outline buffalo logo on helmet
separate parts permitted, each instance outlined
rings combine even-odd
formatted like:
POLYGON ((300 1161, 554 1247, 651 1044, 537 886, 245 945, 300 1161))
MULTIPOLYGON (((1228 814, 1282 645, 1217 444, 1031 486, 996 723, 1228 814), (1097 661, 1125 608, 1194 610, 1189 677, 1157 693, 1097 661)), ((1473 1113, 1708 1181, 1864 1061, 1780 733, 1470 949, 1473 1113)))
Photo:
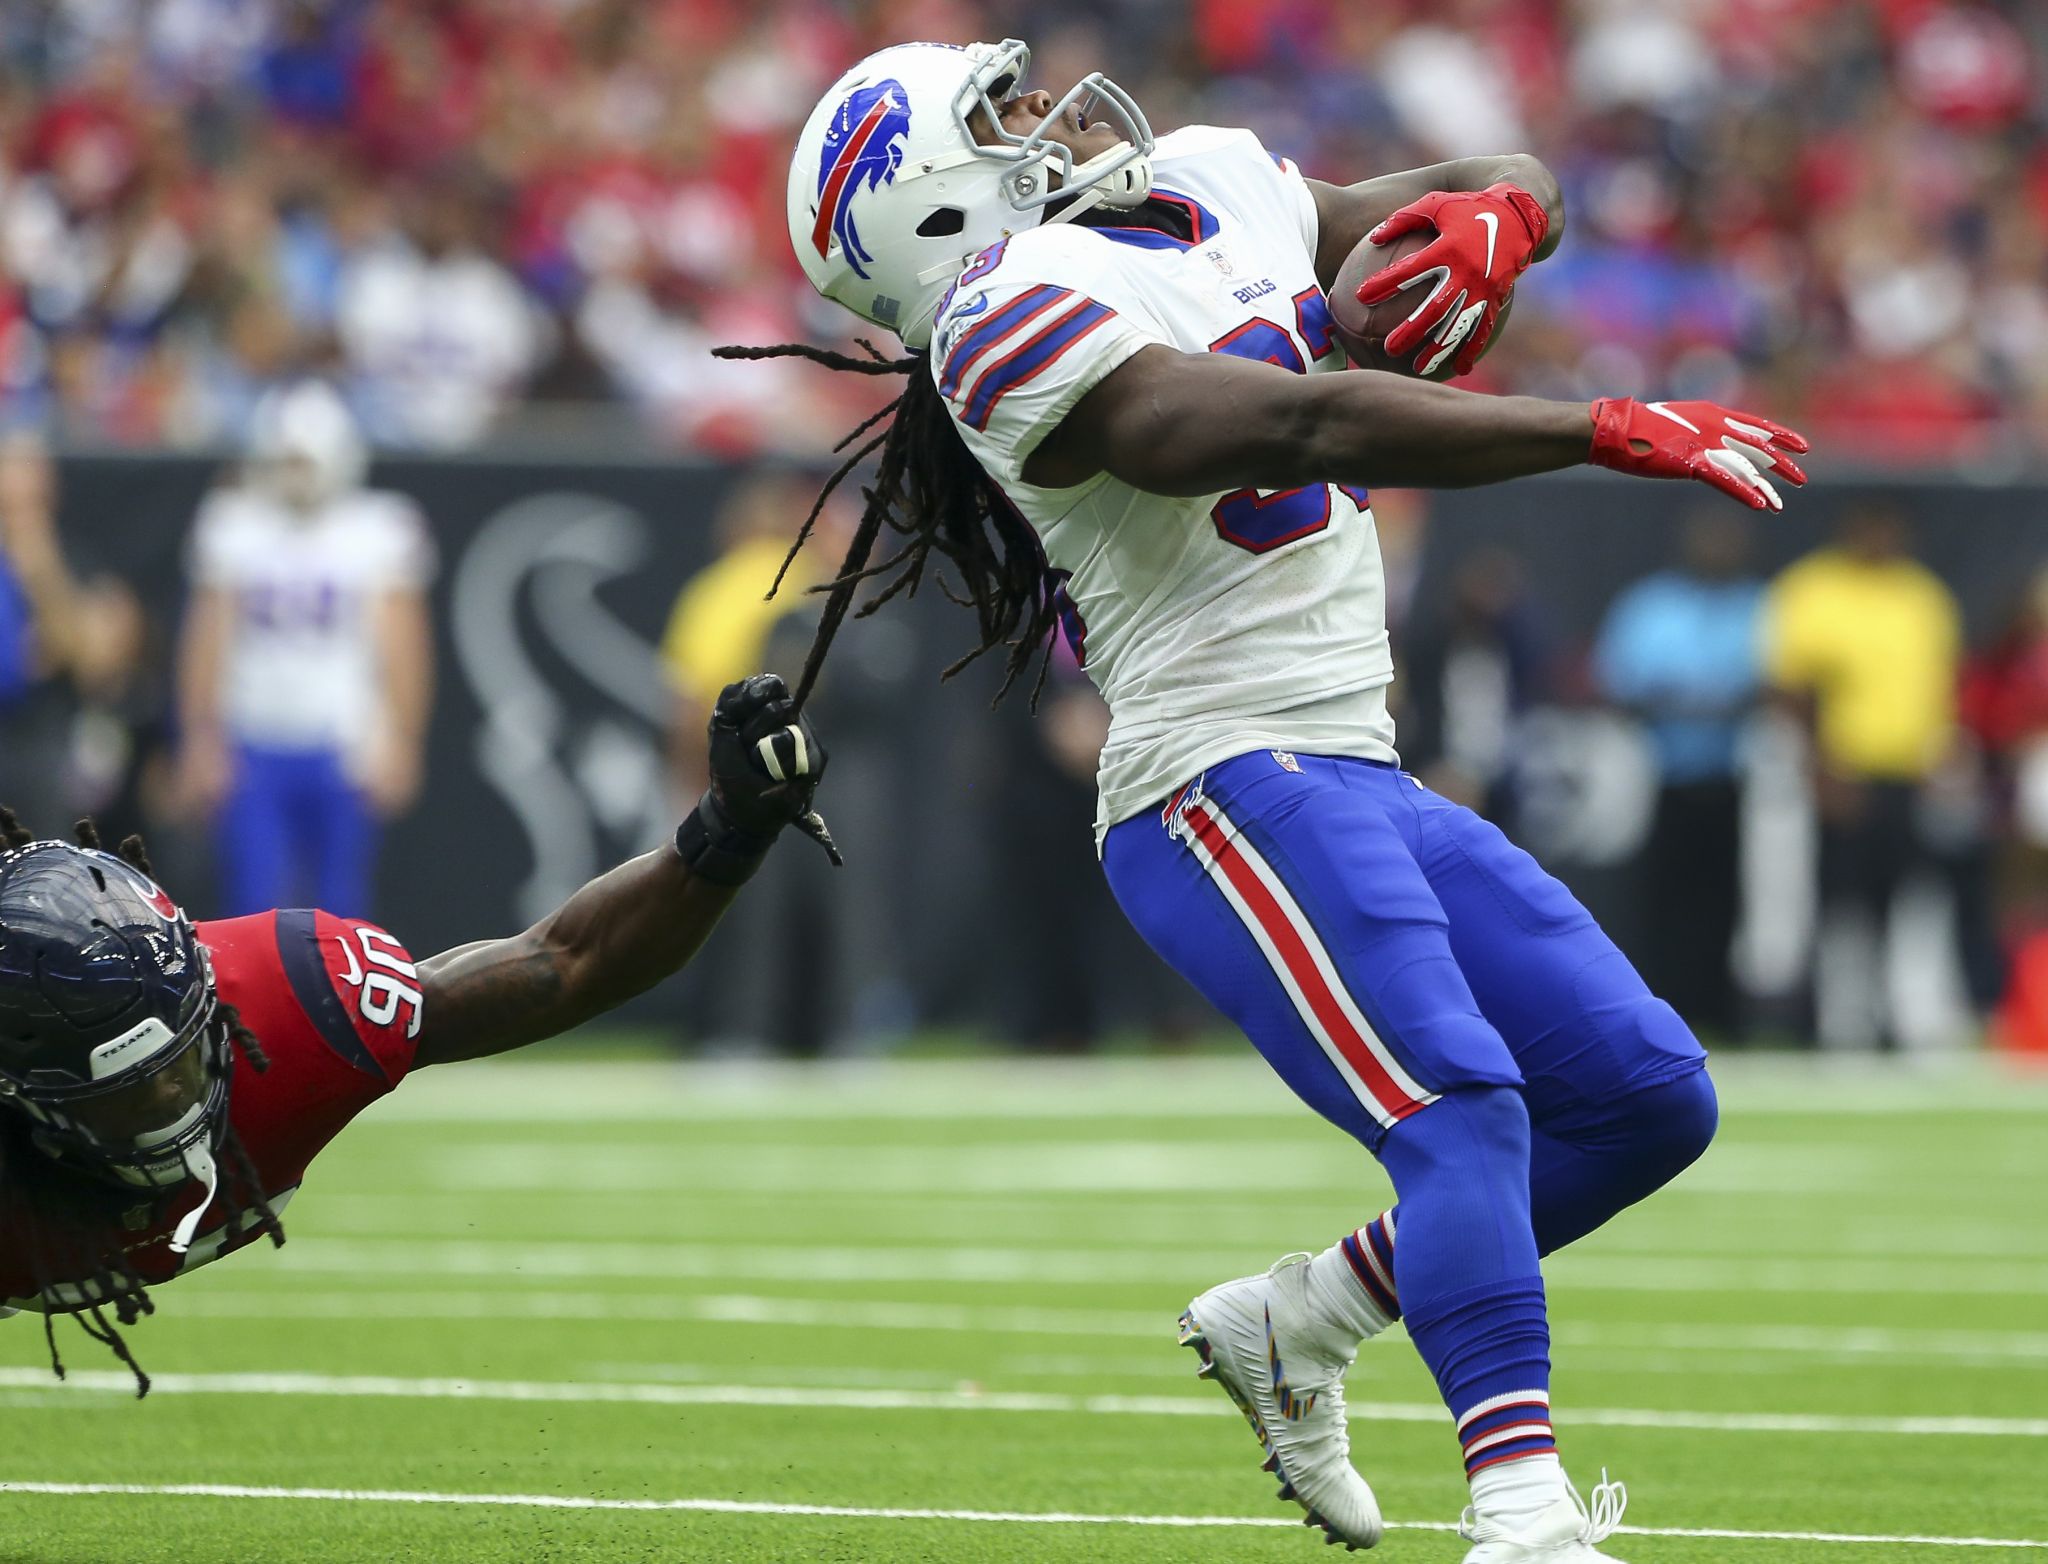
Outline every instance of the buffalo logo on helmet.
POLYGON ((892 184, 901 164, 910 131, 910 111, 907 93, 899 81, 888 78, 853 90, 842 103, 827 128, 820 165, 818 207, 813 239, 820 257, 829 254, 830 241, 836 240, 853 271, 864 280, 869 275, 861 264, 873 258, 861 243, 850 212, 853 197, 862 191, 892 184))

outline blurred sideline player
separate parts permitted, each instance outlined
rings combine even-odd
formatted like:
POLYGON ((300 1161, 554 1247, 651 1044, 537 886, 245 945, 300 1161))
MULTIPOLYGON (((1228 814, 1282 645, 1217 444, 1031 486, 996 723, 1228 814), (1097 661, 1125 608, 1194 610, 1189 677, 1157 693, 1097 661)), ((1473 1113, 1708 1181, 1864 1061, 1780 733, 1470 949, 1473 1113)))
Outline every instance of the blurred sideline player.
POLYGON ((1401 1204, 1325 1251, 1207 1291, 1188 1306, 1182 1336, 1245 1411, 1282 1486, 1334 1540, 1370 1547, 1382 1533, 1377 1501, 1349 1462, 1342 1382, 1358 1344, 1401 1317, 1452 1413, 1472 1488, 1468 1564, 1582 1564, 1619 1522, 1624 1492, 1603 1482, 1588 1509, 1565 1480, 1551 1430, 1548 1321, 1539 1260, 1662 1185, 1703 1151, 1717 1119, 1701 1048, 1565 889, 1477 815, 1430 793, 1400 770, 1384 692, 1392 676, 1381 563, 1363 485, 1465 486, 1593 462, 1643 476, 1699 478, 1758 508, 1779 504, 1766 470, 1799 484, 1796 434, 1705 402, 1572 404, 1471 394, 1399 373, 1343 373, 1325 293, 1361 241, 1433 234, 1426 247, 1366 279, 1360 301, 1413 301, 1385 350, 1422 373, 1465 372, 1484 349, 1519 273, 1556 246, 1564 221, 1556 181, 1528 156, 1470 159, 1342 187, 1309 180, 1246 131, 1195 126, 1155 140, 1135 102, 1097 73, 1061 97, 1024 89, 1030 52, 1014 39, 998 46, 901 45, 864 59, 831 88, 800 135, 788 184, 791 241, 814 287, 902 337, 909 356, 889 363, 790 346, 729 351, 731 357, 802 353, 843 369, 908 376, 891 422, 854 455, 880 450, 879 470, 797 694, 800 702, 862 580, 884 572, 884 598, 939 562, 977 610, 981 652, 1007 646, 1014 679, 1060 621, 1112 708, 1098 817, 1105 868, 1123 909, 1155 948, 1240 1025, 1299 1095, 1381 1158, 1401 1204))
POLYGON ((247 467, 240 481, 214 490, 199 511, 191 552, 193 595, 181 648, 182 773, 187 802, 214 817, 224 901, 233 916, 303 899, 352 916, 369 912, 380 820, 409 808, 420 787, 423 743, 432 697, 434 654, 427 599, 434 554, 422 519, 408 498, 362 487, 367 455, 347 407, 331 388, 309 381, 272 395, 256 414, 247 467))
POLYGON ((417 964, 392 935, 353 916, 289 909, 194 926, 154 879, 139 837, 104 853, 89 822, 80 822, 78 843, 34 839, 10 811, 0 808, 0 1305, 44 1311, 52 1366, 62 1373, 48 1315, 72 1313, 147 1383, 119 1331, 155 1307, 147 1290, 267 1235, 282 1244, 279 1216, 317 1153, 358 1113, 419 1067, 506 1052, 589 1022, 685 965, 786 824, 824 834, 810 804, 828 757, 778 678, 763 675, 728 687, 710 721, 709 787, 670 843, 598 877, 523 935, 472 943, 417 964))

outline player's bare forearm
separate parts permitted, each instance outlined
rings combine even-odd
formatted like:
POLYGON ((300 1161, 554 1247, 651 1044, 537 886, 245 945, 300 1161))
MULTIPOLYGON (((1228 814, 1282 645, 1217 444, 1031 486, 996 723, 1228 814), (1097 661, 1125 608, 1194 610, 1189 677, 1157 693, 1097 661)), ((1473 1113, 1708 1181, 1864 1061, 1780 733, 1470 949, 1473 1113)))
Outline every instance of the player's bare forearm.
POLYGON ((674 845, 666 845, 592 880, 555 912, 517 937, 468 944, 421 963, 425 1015, 415 1066, 483 1057, 512 1050, 571 1030, 651 988, 689 963, 738 890, 691 874, 674 845))
POLYGON ((1090 391, 1026 464, 1027 482, 1072 484, 1102 471, 1147 492, 1191 497, 1245 487, 1276 490, 1334 481, 1374 486, 1466 487, 1571 467, 1588 461, 1594 433, 1585 404, 1482 395, 1379 371, 1309 376, 1227 355, 1183 353, 1163 346, 1145 348, 1090 391))
POLYGON ((811 803, 829 761, 824 746, 778 676, 762 675, 727 686, 713 709, 709 730, 709 787, 668 846, 630 861, 585 885, 554 913, 515 938, 463 945, 420 964, 424 1016, 415 1064, 435 1064, 501 1053, 560 1034, 621 1005, 684 967, 785 827, 800 823, 838 858, 811 803))
POLYGON ((220 688, 222 669, 231 633, 231 606, 224 589, 202 586, 194 595, 181 638, 177 679, 179 698, 179 718, 187 743, 217 737, 221 725, 220 688))
POLYGON ((1593 420, 1584 405, 1523 396, 1487 396, 1381 371, 1324 377, 1298 415, 1295 436, 1275 458, 1276 469, 1305 475, 1272 483, 1258 479, 1249 486, 1283 488, 1315 482, 1318 471, 1366 486, 1465 488, 1574 467, 1587 461, 1593 420))
POLYGON ((384 685, 385 705, 396 734, 411 748, 416 749, 423 740, 432 707, 435 683, 434 649, 430 615, 425 593, 417 589, 391 593, 383 605, 380 626, 381 669, 384 685))
MULTIPOLYGON (((37 496, 11 512, 5 503, 6 495, 0 492, 0 561, 4 561, 21 587, 29 612, 30 640, 41 668, 55 673, 70 668, 77 656, 78 589, 56 540, 53 518, 37 496)), ((30 459, 0 454, 0 463, 30 459)))
POLYGON ((1527 191, 1544 207, 1549 226, 1533 257, 1540 262, 1554 252, 1565 230, 1563 193, 1553 173, 1535 156, 1520 153, 1462 159, 1376 177, 1347 186, 1307 180, 1317 206, 1319 229, 1316 263, 1317 278, 1326 289, 1332 285, 1345 260, 1370 231, 1399 209, 1435 191, 1480 191, 1505 182, 1527 191))

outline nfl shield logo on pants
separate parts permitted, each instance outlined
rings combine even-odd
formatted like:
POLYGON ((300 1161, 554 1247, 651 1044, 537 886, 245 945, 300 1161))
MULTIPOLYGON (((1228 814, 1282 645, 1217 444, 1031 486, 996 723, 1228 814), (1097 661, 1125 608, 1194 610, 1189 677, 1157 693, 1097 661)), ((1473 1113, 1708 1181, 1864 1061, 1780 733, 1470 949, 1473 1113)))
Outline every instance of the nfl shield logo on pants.
POLYGON ((1271 752, 1273 760, 1283 769, 1294 774, 1301 774, 1301 768, 1295 755, 1291 752, 1276 749, 1271 752))

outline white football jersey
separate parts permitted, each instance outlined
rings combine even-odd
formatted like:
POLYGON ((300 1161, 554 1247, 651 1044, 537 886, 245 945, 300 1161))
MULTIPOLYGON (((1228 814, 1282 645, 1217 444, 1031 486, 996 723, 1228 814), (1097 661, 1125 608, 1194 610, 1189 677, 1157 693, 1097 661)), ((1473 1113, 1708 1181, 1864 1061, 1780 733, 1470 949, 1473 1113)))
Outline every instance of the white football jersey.
POLYGON ((1098 831, 1160 803, 1205 767, 1256 749, 1395 759, 1385 694, 1392 677, 1382 562, 1364 492, 1336 484, 1178 498, 1142 492, 1103 473, 1079 486, 1048 490, 1023 481, 1024 461, 1085 394, 1138 350, 1157 342, 1187 352, 1223 351, 1313 374, 1345 367, 1313 265, 1319 229, 1313 197, 1300 173, 1246 131, 1194 126, 1160 138, 1154 157, 1154 199, 1185 208, 1189 241, 1151 229, 1054 224, 1017 234, 973 260, 936 316, 930 367, 966 444, 1035 528, 1071 605, 1066 631, 1113 713, 1100 768, 1098 831))
POLYGON ((393 590, 422 589, 432 580, 435 555, 423 521, 413 502, 398 494, 363 490, 342 494, 309 515, 298 514, 253 488, 230 487, 209 494, 198 515, 192 546, 192 576, 196 587, 223 589, 231 603, 232 631, 223 674, 222 711, 227 730, 236 741, 272 750, 356 752, 382 717, 375 612, 380 601, 393 590))

